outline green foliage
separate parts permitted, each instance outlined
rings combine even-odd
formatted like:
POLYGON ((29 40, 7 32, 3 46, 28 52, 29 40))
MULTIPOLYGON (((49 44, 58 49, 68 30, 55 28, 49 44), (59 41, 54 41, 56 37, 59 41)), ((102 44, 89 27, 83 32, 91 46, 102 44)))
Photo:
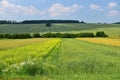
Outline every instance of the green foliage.
POLYGON ((6 68, 4 62, 0 62, 0 78, 2 76, 3 70, 4 69, 6 68))
MULTIPOLYGON (((89 33, 49 33, 41 34, 41 35, 38 33, 33 33, 32 37, 31 34, 25 33, 27 34, 11 34, 13 35, 9 34, 0 34, 0 38, 6 38, 15 39, 19 39, 32 38, 41 38, 39 37, 46 38, 70 38, 83 37, 95 37, 95 35, 93 33, 87 32, 89 33)), ((96 33, 96 37, 108 37, 103 31, 101 32, 97 31, 99 32, 96 33)))
POLYGON ((76 35, 78 36, 76 37, 95 37, 93 33, 80 33, 76 35))
POLYGON ((43 71, 42 66, 39 60, 39 63, 29 62, 25 62, 25 63, 22 67, 21 72, 24 76, 24 74, 35 76, 37 74, 42 74, 43 71))
POLYGON ((14 39, 23 39, 28 38, 32 38, 31 35, 31 34, 26 33, 24 34, 13 34, 9 37, 7 38, 14 39))
POLYGON ((51 23, 46 23, 47 28, 48 27, 51 27, 51 23))
POLYGON ((79 21, 77 20, 24 20, 26 21, 22 21, 21 24, 34 24, 47 23, 79 23, 79 21))
POLYGON ((96 37, 108 37, 108 35, 106 35, 103 31, 99 31, 96 33, 96 37))
POLYGON ((34 38, 38 38, 42 36, 38 33, 33 33, 32 37, 34 38))
POLYGON ((4 35, 2 34, 0 34, 0 38, 4 38, 4 35))
POLYGON ((0 38, 4 38, 15 39, 23 39, 28 38, 32 38, 31 34, 26 33, 24 34, 0 34, 0 38))
POLYGON ((40 35, 44 38, 70 38, 83 37, 94 37, 94 34, 92 33, 78 33, 80 34, 76 33, 78 34, 72 33, 44 33, 46 34, 40 35))

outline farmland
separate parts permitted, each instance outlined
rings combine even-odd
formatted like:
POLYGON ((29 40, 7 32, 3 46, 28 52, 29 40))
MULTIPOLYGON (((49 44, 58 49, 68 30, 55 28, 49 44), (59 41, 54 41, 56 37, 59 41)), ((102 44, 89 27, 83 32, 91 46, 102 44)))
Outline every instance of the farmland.
POLYGON ((0 80, 119 80, 120 78, 119 76, 120 72, 120 24, 81 24, 77 23, 75 24, 71 23, 73 24, 54 24, 53 23, 51 27, 46 27, 45 24, 1 24, 0 27, 0 33, 6 33, 6 32, 11 34, 22 33, 28 33, 32 34, 37 32, 41 34, 49 32, 73 33, 88 32, 93 32, 94 34, 98 31, 103 31, 110 37, 108 38, 75 38, 77 39, 71 38, 41 38, 21 39, 3 39, 5 38, 0 39, 0 80))
POLYGON ((0 80, 120 80, 120 0, 0 0, 0 80))
POLYGON ((111 37, 116 37, 120 36, 120 24, 90 24, 92 23, 84 24, 76 23, 72 23, 70 24, 52 24, 52 26, 50 27, 46 27, 45 24, 1 24, 0 27, 0 33, 7 33, 5 32, 10 33, 34 33, 39 32, 39 33, 54 32, 71 32, 75 33, 82 32, 94 32, 94 33, 98 31, 105 31, 105 33, 109 35, 111 37))
POLYGON ((104 44, 114 46, 120 46, 120 39, 116 39, 108 38, 77 38, 78 40, 82 40, 95 43, 104 44))
POLYGON ((42 39, 36 39, 38 38, 34 39, 23 39, 25 40, 21 39, 17 39, 13 40, 9 39, 0 39, 0 50, 7 49, 14 48, 27 45, 32 44, 38 42, 42 42, 50 39, 44 39, 46 38, 42 39))
MULTIPOLYGON (((0 75, 1 75, 1 79, 6 80, 6 79, 13 80, 19 79, 20 80, 50 80, 48 79, 55 80, 101 80, 119 80, 120 78, 119 76, 120 72, 120 48, 118 45, 117 47, 115 46, 103 44, 102 45, 98 43, 94 42, 88 42, 84 40, 72 39, 45 39, 45 42, 44 40, 36 43, 23 46, 16 46, 16 48, 3 50, 0 51, 0 61, 1 65, 0 70, 1 70, 0 75)), ((114 41, 114 39, 107 39, 109 40, 114 41)), ((105 39, 100 39, 103 40, 105 39)))

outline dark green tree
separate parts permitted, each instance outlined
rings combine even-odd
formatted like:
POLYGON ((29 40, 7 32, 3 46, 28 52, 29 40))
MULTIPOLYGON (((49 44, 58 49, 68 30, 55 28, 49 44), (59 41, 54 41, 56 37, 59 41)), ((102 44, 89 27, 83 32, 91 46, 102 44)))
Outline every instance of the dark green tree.
POLYGON ((46 23, 47 28, 48 27, 51 27, 51 23, 46 23))
POLYGON ((108 37, 108 35, 106 35, 103 31, 99 31, 96 33, 96 37, 108 37))
POLYGON ((39 33, 35 33, 31 36, 34 38, 38 38, 41 37, 39 33))

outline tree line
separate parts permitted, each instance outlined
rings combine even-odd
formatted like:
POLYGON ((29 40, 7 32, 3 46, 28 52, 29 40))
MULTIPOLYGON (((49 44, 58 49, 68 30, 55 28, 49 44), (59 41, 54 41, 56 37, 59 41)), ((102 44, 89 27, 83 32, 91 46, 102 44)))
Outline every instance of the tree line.
POLYGON ((21 23, 16 21, 12 20, 14 21, 10 20, 0 20, 0 24, 18 24, 21 23))
POLYGON ((30 20, 18 21, 20 22, 13 20, 0 20, 0 24, 38 24, 51 23, 86 23, 83 21, 79 22, 78 20, 30 20))
POLYGON ((96 33, 96 34, 88 32, 84 33, 47 33, 43 34, 35 33, 31 34, 27 33, 21 34, 0 34, 0 38, 4 38, 13 39, 20 39, 33 38, 74 38, 81 37, 79 38, 92 37, 90 38, 95 37, 108 37, 108 35, 106 35, 103 31, 99 31, 97 32, 96 33))
POLYGON ((27 20, 20 22, 23 24, 33 24, 46 23, 79 23, 79 21, 77 20, 27 20))

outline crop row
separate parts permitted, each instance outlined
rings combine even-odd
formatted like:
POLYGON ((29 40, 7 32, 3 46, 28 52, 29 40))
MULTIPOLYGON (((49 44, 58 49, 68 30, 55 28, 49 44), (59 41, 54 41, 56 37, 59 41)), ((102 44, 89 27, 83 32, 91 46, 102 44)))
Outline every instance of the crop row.
POLYGON ((14 64, 20 63, 22 65, 25 63, 31 64, 35 61, 39 60, 43 60, 41 59, 48 54, 61 40, 59 39, 51 39, 53 40, 44 41, 46 42, 37 43, 30 45, 22 47, 20 47, 12 49, 4 50, 0 51, 0 65, 1 63, 0 68, 0 72, 4 71, 3 72, 7 70, 3 70, 10 66, 12 65, 12 66, 14 65, 15 66, 14 64))

